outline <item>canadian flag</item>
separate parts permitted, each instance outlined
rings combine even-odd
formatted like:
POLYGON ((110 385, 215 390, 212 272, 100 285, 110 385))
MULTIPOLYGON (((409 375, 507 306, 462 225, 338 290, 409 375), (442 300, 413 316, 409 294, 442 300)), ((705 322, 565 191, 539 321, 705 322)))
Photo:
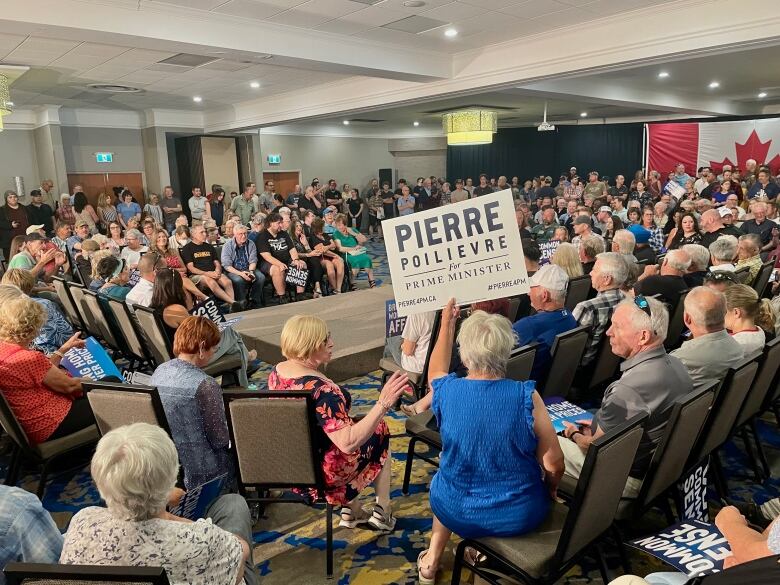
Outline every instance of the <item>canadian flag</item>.
POLYGON ((759 165, 767 164, 775 176, 780 170, 780 117, 767 119, 720 122, 688 123, 663 123, 646 125, 647 152, 646 169, 659 171, 663 175, 674 170, 676 163, 684 163, 687 174, 694 175, 698 167, 709 166, 718 174, 726 164, 745 171, 747 159, 754 159, 759 165))

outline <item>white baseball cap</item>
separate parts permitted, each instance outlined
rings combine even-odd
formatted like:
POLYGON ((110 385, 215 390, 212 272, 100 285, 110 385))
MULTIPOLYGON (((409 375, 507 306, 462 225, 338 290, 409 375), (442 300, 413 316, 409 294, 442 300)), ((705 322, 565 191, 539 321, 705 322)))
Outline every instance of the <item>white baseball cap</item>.
POLYGON ((35 224, 37 225, 30 225, 26 230, 26 235, 31 235, 29 234, 35 233, 44 228, 44 225, 40 224, 35 224))
POLYGON ((560 266, 553 264, 546 264, 539 269, 530 279, 530 287, 540 286, 548 290, 561 291, 566 291, 568 283, 568 275, 560 266))

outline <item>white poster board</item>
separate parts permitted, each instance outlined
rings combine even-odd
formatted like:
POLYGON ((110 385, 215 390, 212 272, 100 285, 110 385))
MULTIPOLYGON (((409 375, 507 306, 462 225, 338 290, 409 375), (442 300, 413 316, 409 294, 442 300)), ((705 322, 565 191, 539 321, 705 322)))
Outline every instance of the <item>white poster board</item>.
POLYGON ((382 226, 398 313, 401 317, 442 308, 452 296, 459 305, 528 293, 529 285, 511 190, 502 191, 457 203, 383 221, 382 226))

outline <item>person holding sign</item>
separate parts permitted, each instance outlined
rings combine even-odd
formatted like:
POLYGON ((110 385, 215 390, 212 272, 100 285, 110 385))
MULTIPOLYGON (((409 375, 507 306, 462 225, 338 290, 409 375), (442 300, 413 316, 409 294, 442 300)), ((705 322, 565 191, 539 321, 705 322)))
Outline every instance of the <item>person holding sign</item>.
POLYGON ((58 367, 63 357, 72 348, 85 346, 77 332, 48 357, 42 353, 28 349, 39 333, 46 320, 46 309, 23 293, 16 286, 3 284, 0 289, 0 391, 32 444, 38 444, 49 440, 66 436, 95 424, 95 420, 88 402, 82 393, 82 379, 70 377, 66 372, 58 367))
POLYGON ((215 248, 206 241, 206 230, 201 223, 191 228, 191 241, 180 249, 180 253, 193 282, 202 289, 207 288, 219 299, 232 305, 231 310, 243 310, 243 305, 235 301, 233 285, 229 278, 223 274, 221 262, 217 257, 215 248))
MULTIPOLYGON (((272 279, 275 292, 275 300, 277 304, 284 304, 288 301, 285 296, 286 290, 285 273, 290 265, 300 269, 306 269, 306 262, 298 257, 298 253, 292 240, 287 232, 282 229, 283 219, 279 213, 270 213, 266 218, 265 222, 266 230, 260 233, 257 239, 257 246, 261 259, 260 268, 261 272, 272 279)), ((296 287, 299 294, 303 292, 303 287, 296 287)))
POLYGON ((545 519, 564 469, 563 456, 547 411, 532 382, 520 382, 506 379, 506 365, 516 341, 509 319, 477 310, 464 321, 457 336, 461 358, 469 371, 465 379, 448 373, 459 310, 451 298, 442 312, 441 328, 430 360, 428 380, 433 390, 433 412, 439 424, 443 446, 439 468, 431 484, 430 503, 434 516, 430 547, 420 553, 417 562, 420 584, 434 584, 443 551, 453 531, 463 538, 519 535, 533 530, 545 519))
POLYGON ((333 234, 333 239, 336 243, 338 251, 346 253, 347 263, 352 271, 353 280, 356 278, 360 270, 365 270, 367 274, 370 288, 375 288, 376 284, 373 273, 373 264, 365 249, 361 244, 365 243, 367 237, 353 229, 348 227, 346 217, 342 214, 336 215, 335 224, 336 230, 333 234))

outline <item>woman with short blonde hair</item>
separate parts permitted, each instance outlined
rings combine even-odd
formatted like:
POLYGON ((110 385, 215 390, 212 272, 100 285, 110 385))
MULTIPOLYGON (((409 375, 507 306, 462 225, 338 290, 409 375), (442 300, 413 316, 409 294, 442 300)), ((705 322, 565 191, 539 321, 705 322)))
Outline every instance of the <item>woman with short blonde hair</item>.
POLYGON ((562 242, 556 249, 551 259, 551 263, 559 266, 564 269, 570 279, 575 278, 584 274, 577 247, 570 243, 562 242))
POLYGON ((290 390, 311 392, 316 406, 317 421, 328 443, 322 453, 321 463, 326 487, 323 494, 310 494, 316 498, 324 497, 328 503, 341 506, 341 527, 354 528, 362 524, 368 524, 379 530, 392 531, 396 523, 390 507, 391 458, 389 451, 389 430, 383 418, 400 397, 408 383, 408 378, 404 372, 395 372, 382 389, 378 400, 364 418, 357 422, 349 416, 351 401, 350 394, 324 375, 321 370, 332 358, 333 342, 325 322, 317 316, 297 315, 287 320, 281 334, 281 350, 286 359, 275 366, 268 379, 269 390, 290 390), (364 512, 358 500, 358 494, 371 484, 375 487, 376 501, 370 518, 364 512))

